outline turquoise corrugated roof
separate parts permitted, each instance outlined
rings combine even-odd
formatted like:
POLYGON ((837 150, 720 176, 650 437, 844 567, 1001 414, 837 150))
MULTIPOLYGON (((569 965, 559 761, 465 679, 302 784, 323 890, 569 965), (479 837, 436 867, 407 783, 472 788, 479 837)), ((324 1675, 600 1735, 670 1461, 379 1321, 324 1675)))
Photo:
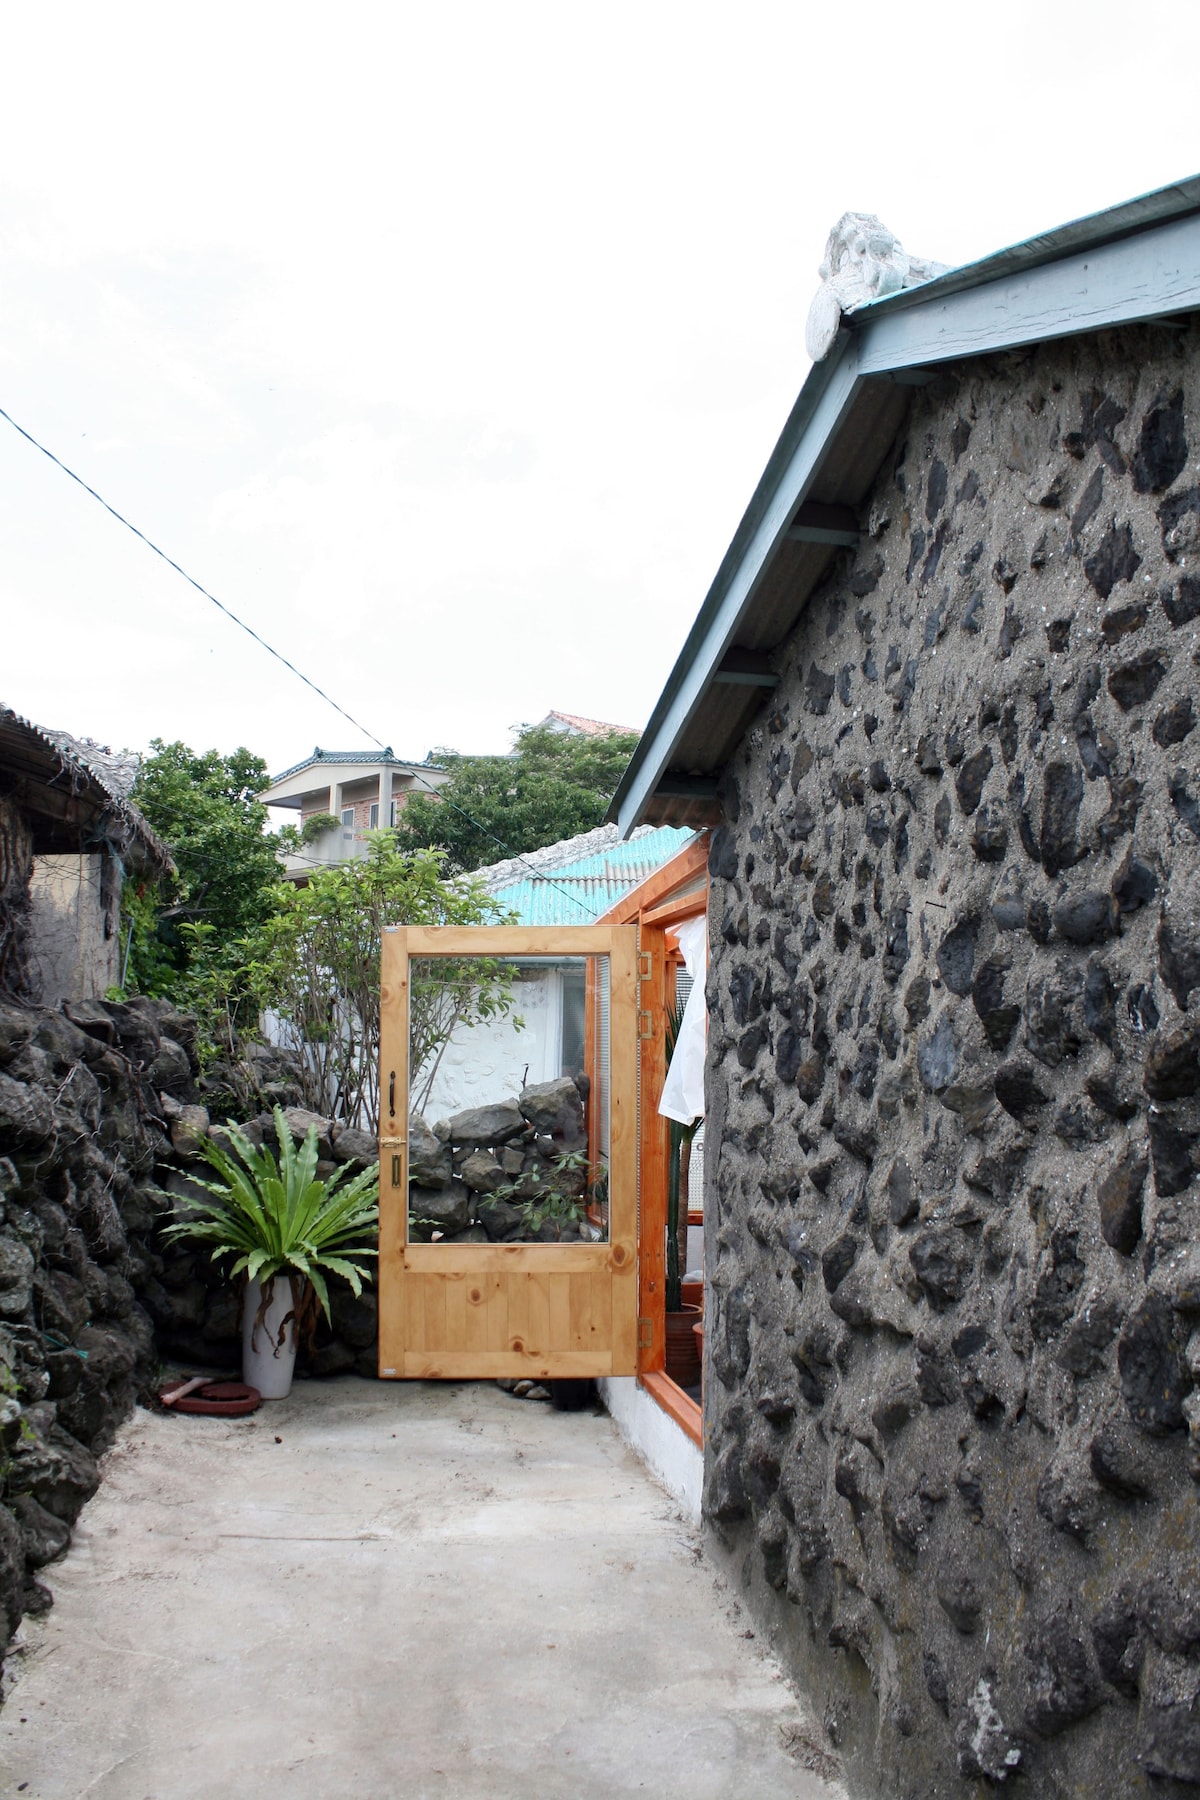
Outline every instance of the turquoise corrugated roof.
POLYGON ((663 827, 541 875, 532 874, 495 892, 495 899, 516 914, 519 924, 531 926, 582 925, 592 923, 686 845, 696 834, 688 829, 663 827))

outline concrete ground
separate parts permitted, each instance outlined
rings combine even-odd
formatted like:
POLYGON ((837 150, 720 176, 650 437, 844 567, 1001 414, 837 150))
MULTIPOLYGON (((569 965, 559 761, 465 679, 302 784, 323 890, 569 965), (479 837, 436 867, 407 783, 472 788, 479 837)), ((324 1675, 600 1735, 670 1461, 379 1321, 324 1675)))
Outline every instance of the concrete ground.
POLYGON ((57 1603, 42 1620, 27 1621, 0 1727, 0 1792, 36 1800, 220 1800, 278 1792, 290 1800, 599 1799, 643 1793, 692 1800, 837 1800, 843 1793, 810 1720, 700 1553, 695 1536, 601 1413, 562 1414, 489 1385, 342 1381, 298 1384, 292 1396, 238 1422, 139 1414, 124 1428, 66 1559, 46 1572, 57 1603))

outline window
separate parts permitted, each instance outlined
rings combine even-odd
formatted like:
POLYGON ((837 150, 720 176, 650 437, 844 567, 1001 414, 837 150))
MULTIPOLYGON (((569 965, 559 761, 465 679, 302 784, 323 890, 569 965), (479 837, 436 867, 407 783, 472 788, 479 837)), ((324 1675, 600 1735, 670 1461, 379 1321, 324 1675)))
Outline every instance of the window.
POLYGON ((343 829, 343 837, 352 836, 355 820, 354 807, 342 808, 341 815, 341 822, 343 829))
POLYGON ((562 972, 562 1013, 560 1074, 573 1076, 586 1072, 586 990, 585 969, 578 965, 567 965, 562 972))
POLYGON ((378 828, 379 820, 379 803, 371 803, 369 809, 369 829, 373 830, 378 828))

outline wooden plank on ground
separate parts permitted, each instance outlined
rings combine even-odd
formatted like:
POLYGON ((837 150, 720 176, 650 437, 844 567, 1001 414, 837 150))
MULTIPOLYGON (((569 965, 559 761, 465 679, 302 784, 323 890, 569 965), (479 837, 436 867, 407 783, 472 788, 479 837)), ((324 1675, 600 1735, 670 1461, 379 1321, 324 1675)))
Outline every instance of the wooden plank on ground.
POLYGON ((483 1353, 471 1351, 454 1352, 410 1350, 404 1355, 403 1374, 408 1379, 569 1379, 603 1376, 612 1373, 611 1360, 607 1352, 557 1352, 551 1357, 498 1352, 483 1353))

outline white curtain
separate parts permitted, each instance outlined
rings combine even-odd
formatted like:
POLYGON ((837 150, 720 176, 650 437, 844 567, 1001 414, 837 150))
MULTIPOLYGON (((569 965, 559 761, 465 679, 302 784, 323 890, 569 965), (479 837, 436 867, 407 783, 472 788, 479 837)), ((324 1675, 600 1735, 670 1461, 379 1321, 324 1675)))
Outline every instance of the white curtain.
POLYGON ((707 921, 704 915, 684 921, 670 933, 676 938, 692 983, 658 1109, 660 1115, 689 1125, 704 1113, 704 1065, 707 1019, 705 996, 707 961, 707 921))

